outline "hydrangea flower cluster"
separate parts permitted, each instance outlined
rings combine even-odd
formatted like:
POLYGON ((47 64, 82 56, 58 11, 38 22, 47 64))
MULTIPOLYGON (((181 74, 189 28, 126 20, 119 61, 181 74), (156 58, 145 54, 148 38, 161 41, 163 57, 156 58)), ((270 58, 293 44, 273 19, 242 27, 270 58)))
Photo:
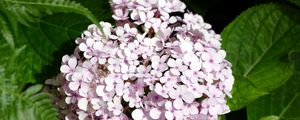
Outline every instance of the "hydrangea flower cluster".
MULTIPOLYGON (((216 120, 218 116, 230 112, 229 108, 226 104, 226 96, 231 97, 230 93, 234 80, 231 69, 231 64, 224 59, 226 55, 225 51, 221 49, 221 37, 211 29, 211 25, 204 22, 202 17, 187 10, 185 4, 178 0, 112 0, 113 17, 116 21, 116 27, 106 22, 100 22, 103 32, 98 29, 96 25, 90 25, 86 31, 84 31, 81 37, 76 39, 77 48, 72 56, 65 55, 62 59, 62 65, 60 69, 66 79, 63 88, 64 92, 67 96, 65 102, 73 106, 71 111, 77 113, 78 119, 83 120, 91 119, 94 120, 126 120, 130 119, 139 120, 165 119, 170 120, 216 120)), ((69 115, 65 119, 73 119, 69 115)))

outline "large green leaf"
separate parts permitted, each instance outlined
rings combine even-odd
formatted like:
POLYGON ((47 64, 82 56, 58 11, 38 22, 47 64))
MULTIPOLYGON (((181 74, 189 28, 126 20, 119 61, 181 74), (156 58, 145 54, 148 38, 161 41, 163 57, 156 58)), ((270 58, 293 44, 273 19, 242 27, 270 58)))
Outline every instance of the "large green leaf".
POLYGON ((298 53, 299 54, 294 54, 293 57, 297 62, 296 63, 296 73, 286 82, 287 83, 269 94, 258 99, 252 104, 247 107, 248 120, 282 120, 280 119, 289 120, 299 120, 300 118, 300 101, 300 87, 299 89, 300 83, 300 54, 298 53))
POLYGON ((6 10, 10 12, 10 15, 12 15, 17 18, 15 18, 15 19, 22 23, 27 25, 29 21, 33 22, 35 17, 40 16, 46 13, 46 14, 50 14, 58 12, 73 13, 81 14, 95 23, 98 23, 98 21, 94 15, 86 8, 79 4, 73 1, 67 0, 1 0, 0 2, 0 6, 4 8, 6 10))
POLYGON ((293 74, 293 63, 288 60, 288 54, 291 50, 300 49, 300 33, 299 35, 300 27, 300 13, 299 11, 289 7, 275 4, 266 4, 251 8, 244 12, 225 28, 221 35, 223 40, 222 46, 227 52, 227 59, 232 63, 235 80, 234 86, 232 91, 233 97, 232 99, 228 99, 228 104, 232 110, 237 110, 247 105, 259 97, 268 93, 268 92, 277 88, 286 82, 293 74))
MULTIPOLYGON (((74 6, 72 5, 76 3, 65 0, 67 2, 58 2, 63 0, 50 1, 32 0, 28 1, 22 0, 8 1, 10 0, 0 0, 0 28, 1 32, 0 37, 0 113, 0 119, 9 120, 36 120, 47 120, 56 119, 57 115, 57 112, 50 103, 49 97, 44 93, 37 93, 40 87, 41 86, 35 86, 30 89, 26 89, 23 93, 24 88, 29 85, 27 83, 43 82, 46 78, 45 76, 49 76, 59 72, 59 66, 62 55, 68 53, 67 49, 74 50, 74 41, 76 37, 80 35, 83 30, 87 28, 87 25, 91 24, 91 18, 87 16, 94 16, 90 11, 87 15, 85 12, 79 12, 87 10, 77 4, 74 6), (16 14, 21 16, 16 21, 16 14), (56 12, 63 12, 65 13, 53 14, 56 12), (71 13, 77 13, 75 14, 67 14, 64 12, 71 13), (46 15, 45 13, 51 13, 51 15, 46 15), (7 5, 9 4, 14 4, 11 6, 7 5), (22 12, 20 13, 13 13, 15 12, 22 12), (65 4, 71 4, 69 6, 65 4)), ((103 10, 97 17, 108 20, 107 16, 111 16, 111 12, 109 10, 103 10)), ((93 7, 108 5, 108 1, 102 1, 93 3, 93 7)), ((83 4, 87 5, 96 0, 86 0, 83 4)), ((100 7, 96 9, 93 8, 94 13, 102 8, 100 7)), ((95 17, 92 21, 95 22, 95 17)))
POLYGON ((298 0, 288 0, 291 2, 295 4, 300 7, 300 1, 298 0))
POLYGON ((40 93, 41 85, 36 85, 29 88, 23 93, 19 93, 14 91, 12 86, 6 86, 1 83, 0 86, 1 104, 0 102, 1 108, 0 107, 1 113, 0 112, 1 117, 0 120, 57 120, 58 112, 56 108, 54 108, 50 100, 48 95, 45 93, 40 93), (5 103, 3 102, 8 102, 9 104, 5 103))

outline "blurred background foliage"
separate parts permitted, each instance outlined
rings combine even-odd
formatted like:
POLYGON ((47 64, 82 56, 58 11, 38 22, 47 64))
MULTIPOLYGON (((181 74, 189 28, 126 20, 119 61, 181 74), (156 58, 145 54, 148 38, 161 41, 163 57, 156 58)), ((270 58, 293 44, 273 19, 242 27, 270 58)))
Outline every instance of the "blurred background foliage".
MULTIPOLYGON (((237 120, 276 120, 287 119, 300 120, 299 109, 300 105, 299 88, 300 82, 299 78, 300 22, 300 4, 299 0, 189 0, 183 0, 191 11, 202 15, 205 21, 211 24, 217 33, 221 33, 223 41, 223 47, 227 52, 227 58, 233 65, 233 69, 236 81, 233 90, 233 98, 228 103, 233 111, 220 119, 237 120)), ((0 82, 0 112, 1 120, 46 120, 57 119, 58 111, 51 103, 47 93, 40 91, 43 87, 45 80, 56 76, 59 72, 59 67, 61 63, 61 57, 65 54, 71 54, 75 47, 74 41, 88 25, 100 21, 114 22, 111 17, 111 11, 108 0, 55 0, 51 1, 43 0, 0 0, 0 82)))

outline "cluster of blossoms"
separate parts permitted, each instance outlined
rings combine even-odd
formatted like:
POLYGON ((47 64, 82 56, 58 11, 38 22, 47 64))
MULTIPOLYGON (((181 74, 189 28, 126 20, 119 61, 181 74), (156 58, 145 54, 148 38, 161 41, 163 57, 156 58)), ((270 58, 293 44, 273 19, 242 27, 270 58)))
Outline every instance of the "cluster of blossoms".
MULTIPOLYGON (((192 13, 187 10, 185 4, 178 0, 112 0, 113 17, 116 21, 116 27, 106 22, 99 22, 103 30, 98 29, 96 25, 90 25, 86 31, 84 31, 81 37, 76 39, 77 48, 72 56, 65 55, 62 59, 62 65, 60 69, 65 79, 63 86, 63 90, 66 95, 65 102, 72 105, 71 110, 78 115, 78 119, 83 120, 93 119, 94 120, 125 120, 129 119, 140 120, 164 119, 171 120, 213 120, 217 119, 219 115, 229 112, 229 108, 226 104, 226 96, 231 97, 230 93, 234 80, 231 69, 231 64, 224 59, 226 55, 225 51, 221 49, 220 36, 211 29, 211 25, 204 22, 201 16, 192 13)), ((77 119, 67 115, 65 119, 77 119)))

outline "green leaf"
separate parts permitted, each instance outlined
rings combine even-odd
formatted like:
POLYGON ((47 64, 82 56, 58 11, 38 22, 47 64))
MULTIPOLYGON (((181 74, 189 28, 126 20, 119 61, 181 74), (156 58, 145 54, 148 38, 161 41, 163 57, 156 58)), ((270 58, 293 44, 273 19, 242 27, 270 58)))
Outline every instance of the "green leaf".
POLYGON ((295 61, 296 67, 296 71, 294 75, 282 86, 269 94, 258 99, 253 103, 247 107, 248 120, 252 120, 265 119, 265 116, 274 115, 272 116, 277 116, 278 120, 299 120, 300 118, 300 114, 299 116, 300 111, 299 106, 300 108, 300 87, 299 89, 300 83, 300 53, 296 53, 298 54, 292 54, 292 57, 295 61))
POLYGON ((272 116, 268 116, 258 119, 261 120, 280 120, 278 116, 270 115, 272 116))
POLYGON ((27 21, 35 21, 34 17, 38 17, 41 16, 45 13, 48 14, 52 14, 57 12, 74 13, 80 14, 91 20, 93 23, 97 24, 98 22, 97 18, 86 8, 77 3, 73 1, 65 0, 15 0, 2 0, 0 3, 2 3, 2 7, 6 8, 6 10, 11 12, 10 14, 14 15, 15 16, 17 20, 26 25, 28 24, 27 21))
POLYGON ((33 95, 38 92, 43 88, 43 85, 39 84, 37 84, 32 86, 29 88, 25 90, 27 91, 24 91, 24 95, 27 97, 33 95))
POLYGON ((232 63, 235 80, 234 86, 232 91, 233 97, 232 99, 228 99, 228 104, 233 111, 244 107, 259 97, 262 96, 284 84, 293 74, 293 63, 288 60, 288 55, 291 50, 298 49, 300 48, 300 41, 299 43, 300 35, 299 33, 300 29, 300 12, 287 6, 272 4, 266 4, 251 8, 244 12, 225 28, 221 35, 223 40, 222 44, 227 53, 227 59, 232 63))
POLYGON ((300 0, 288 0, 291 2, 295 4, 300 7, 300 0))
MULTIPOLYGON (((89 15, 82 11, 87 10, 88 9, 78 10, 84 7, 67 0, 41 1, 43 0, 17 0, 13 1, 9 0, 0 0, 0 28, 1 32, 0 37, 0 105, 0 119, 9 120, 48 120, 57 119, 58 114, 57 110, 53 107, 47 94, 38 92, 41 87, 40 85, 30 87, 23 92, 24 88, 28 86, 28 83, 43 83, 46 78, 44 76, 54 75, 59 72, 59 67, 62 55, 68 53, 66 50, 69 49, 74 50, 75 46, 74 41, 76 37, 80 37, 81 32, 91 23, 91 17, 92 13, 89 15), (13 40, 5 34, 9 34, 8 33, 12 35, 13 40), (54 66, 50 70, 49 66, 54 66), (1 25, 5 25, 5 31, 3 26, 1 25), (69 45, 73 46, 68 48, 69 45)), ((112 12, 107 12, 102 14, 97 17, 105 16, 109 16, 112 12)), ((96 2, 100 6, 105 3, 107 6, 108 2, 96 2)), ((93 0, 87 0, 86 3, 89 1, 95 1, 93 0)), ((94 20, 93 20, 93 22, 99 22, 94 20)))
MULTIPOLYGON (((34 93, 34 95, 28 96, 27 97, 26 93, 20 94, 12 89, 7 87, 3 87, 1 84, 0 94, 1 96, 0 98, 1 102, 7 101, 8 98, 10 104, 6 104, 4 107, 2 103, 1 104, 1 111, 0 116, 1 114, 1 119, 6 120, 57 120, 58 112, 56 108, 54 108, 49 98, 48 94, 44 93, 34 93)), ((33 91, 27 89, 26 91, 33 91)), ((30 88, 28 89, 33 89, 34 88, 30 88)))

